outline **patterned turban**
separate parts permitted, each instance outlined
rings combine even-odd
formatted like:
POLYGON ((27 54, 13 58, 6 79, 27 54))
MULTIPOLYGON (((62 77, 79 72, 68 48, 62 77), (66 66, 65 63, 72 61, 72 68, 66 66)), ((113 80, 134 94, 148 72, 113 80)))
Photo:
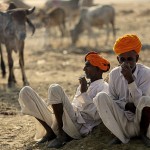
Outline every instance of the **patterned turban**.
POLYGON ((85 61, 89 61, 91 65, 95 66, 99 68, 104 71, 108 71, 110 68, 110 63, 96 52, 92 52, 94 51, 90 52, 87 54, 86 53, 85 60, 85 61))
POLYGON ((142 45, 139 39, 136 35, 130 34, 126 34, 128 35, 125 35, 117 39, 114 45, 113 49, 116 54, 119 55, 123 53, 128 52, 133 50, 138 54, 140 52, 142 45))

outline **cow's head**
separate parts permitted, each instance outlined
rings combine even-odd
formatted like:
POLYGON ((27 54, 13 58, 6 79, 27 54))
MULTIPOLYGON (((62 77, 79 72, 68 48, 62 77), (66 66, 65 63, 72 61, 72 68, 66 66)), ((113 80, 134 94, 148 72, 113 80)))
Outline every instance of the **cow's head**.
POLYGON ((26 27, 25 23, 27 22, 33 29, 33 33, 35 29, 33 25, 29 19, 28 20, 27 15, 30 15, 35 9, 35 7, 34 7, 30 9, 27 9, 17 8, 9 10, 6 12, 8 15, 8 22, 6 26, 5 31, 7 34, 11 36, 11 35, 15 35, 18 40, 24 40, 26 36, 26 27))

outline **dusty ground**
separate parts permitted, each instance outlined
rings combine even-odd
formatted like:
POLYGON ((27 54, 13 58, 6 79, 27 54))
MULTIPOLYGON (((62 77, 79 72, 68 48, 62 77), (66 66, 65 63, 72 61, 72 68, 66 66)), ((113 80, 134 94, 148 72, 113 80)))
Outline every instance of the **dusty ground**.
MULTIPOLYGON (((26 71, 30 86, 38 92, 42 98, 46 99, 48 86, 52 83, 57 83, 61 84, 64 88, 66 92, 70 97, 70 100, 73 96, 78 83, 78 77, 83 74, 82 69, 84 62, 83 55, 92 49, 97 51, 110 60, 112 69, 117 64, 116 57, 112 51, 112 47, 113 43, 112 36, 107 46, 103 45, 105 38, 105 34, 104 30, 99 31, 95 30, 96 39, 98 40, 99 45, 95 48, 94 41, 95 39, 90 40, 89 47, 87 47, 87 38, 86 33, 81 37, 76 47, 70 47, 70 39, 68 36, 63 39, 56 37, 50 37, 50 40, 46 37, 44 32, 44 28, 37 28, 35 35, 32 38, 30 31, 26 40, 25 55, 26 71)), ((0 150, 23 150, 31 150, 33 149, 38 150, 42 150, 46 149, 46 144, 39 147, 35 146, 33 139, 35 132, 35 126, 33 118, 28 116, 23 116, 19 113, 20 109, 18 102, 18 94, 22 86, 21 75, 18 63, 18 59, 17 54, 14 54, 14 58, 15 74, 18 82, 15 88, 9 89, 7 87, 7 79, 0 79, 0 150)), ((143 44, 143 49, 140 56, 140 62, 141 62, 150 67, 150 58, 149 60, 150 48, 149 40, 150 38, 149 34, 150 28, 150 2, 140 3, 133 3, 114 3, 113 5, 116 10, 116 19, 117 37, 125 33, 134 33, 138 34, 143 44)), ((117 145, 110 147, 107 146, 107 142, 113 137, 107 129, 101 124, 98 128, 94 130, 92 134, 85 138, 81 140, 74 140, 69 143, 62 148, 62 150, 105 150, 110 149, 115 150, 119 149, 124 150, 134 150, 147 149, 142 143, 139 139, 133 139, 129 144, 123 145, 117 145)), ((5 59, 6 61, 6 53, 4 53, 5 59)))

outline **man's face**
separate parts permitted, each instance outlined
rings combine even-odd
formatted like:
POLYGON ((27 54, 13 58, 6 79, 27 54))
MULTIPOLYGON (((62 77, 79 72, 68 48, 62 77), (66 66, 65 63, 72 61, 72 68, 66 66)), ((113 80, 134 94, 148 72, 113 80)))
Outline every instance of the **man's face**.
POLYGON ((130 67, 133 73, 133 70, 134 72, 136 65, 137 60, 138 62, 139 55, 134 51, 130 51, 119 55, 118 57, 117 55, 117 59, 120 65, 123 63, 127 63, 130 67))
POLYGON ((85 71, 86 78, 93 79, 91 78, 95 77, 95 74, 96 76, 98 72, 98 68, 92 65, 91 65, 89 61, 87 61, 86 60, 85 65, 83 69, 84 73, 85 71))

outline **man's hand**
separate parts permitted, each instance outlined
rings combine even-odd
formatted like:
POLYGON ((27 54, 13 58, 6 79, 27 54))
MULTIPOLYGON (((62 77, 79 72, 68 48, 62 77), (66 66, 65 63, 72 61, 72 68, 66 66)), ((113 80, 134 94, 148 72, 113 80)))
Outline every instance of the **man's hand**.
POLYGON ((126 80, 128 81, 128 84, 132 83, 134 80, 132 75, 132 71, 128 63, 124 62, 121 64, 122 69, 121 72, 126 80))
POLYGON ((84 78, 86 77, 81 77, 80 76, 79 81, 81 85, 81 90, 80 88, 81 93, 82 93, 86 92, 88 88, 86 79, 84 78))
POLYGON ((135 113, 136 109, 135 105, 133 104, 135 103, 128 102, 127 104, 126 102, 125 109, 125 110, 130 111, 133 113, 135 113))

